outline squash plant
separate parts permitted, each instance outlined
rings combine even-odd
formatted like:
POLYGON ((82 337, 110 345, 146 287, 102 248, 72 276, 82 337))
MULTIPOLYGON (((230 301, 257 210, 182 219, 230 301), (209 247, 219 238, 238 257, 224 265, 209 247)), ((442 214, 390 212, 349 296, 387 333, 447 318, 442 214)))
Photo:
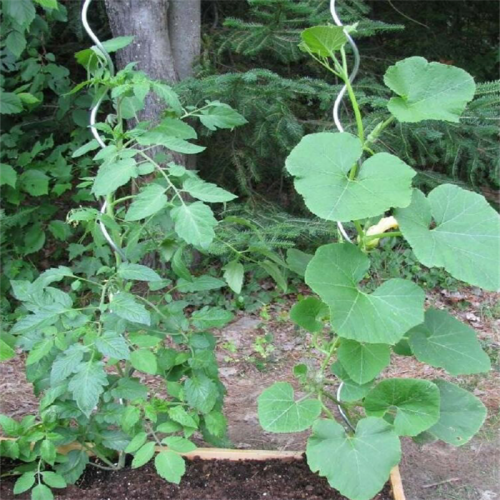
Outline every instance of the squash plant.
POLYGON ((500 285, 500 223, 498 215, 480 195, 452 185, 441 185, 427 195, 412 187, 413 169, 391 153, 373 153, 372 145, 394 120, 408 124, 430 119, 457 122, 467 103, 473 98, 475 87, 474 79, 462 69, 411 56, 387 69, 384 82, 394 93, 387 106, 390 116, 367 135, 353 88, 348 75, 345 31, 340 27, 318 26, 303 30, 301 47, 326 69, 345 82, 356 121, 357 134, 324 132, 306 135, 287 157, 286 167, 310 211, 322 219, 353 224, 357 232, 357 242, 338 242, 319 247, 313 256, 301 256, 305 265, 305 281, 316 295, 296 303, 291 311, 291 319, 313 334, 314 344, 322 357, 319 367, 302 365, 295 366, 295 373, 306 395, 296 400, 292 385, 280 381, 263 391, 258 400, 259 421, 265 430, 278 433, 299 432, 312 427, 306 453, 310 469, 327 478, 331 486, 352 500, 369 500, 382 488, 401 456, 400 436, 409 436, 418 441, 438 439, 455 446, 466 444, 483 424, 487 410, 478 398, 448 380, 427 380, 379 377, 394 354, 414 357, 421 362, 443 369, 453 376, 488 372, 491 361, 480 345, 473 330, 444 311, 424 308, 425 293, 410 280, 391 279, 376 288, 369 282, 370 252, 375 252, 380 238, 405 238, 422 264, 429 267, 441 267, 459 280, 489 290, 498 290, 500 285), (343 419, 339 423, 329 403, 338 406, 343 419))
MULTIPOLYGON (((224 443, 227 423, 222 411, 225 390, 218 377, 218 369, 214 353, 215 339, 208 329, 223 326, 233 315, 221 308, 203 308, 188 315, 183 312, 189 304, 182 299, 182 291, 205 290, 212 276, 192 276, 183 257, 192 248, 205 250, 212 242, 217 221, 208 203, 226 203, 236 196, 198 177, 197 173, 172 162, 164 152, 152 157, 150 150, 159 148, 184 154, 197 154, 205 148, 195 143, 197 132, 188 121, 196 120, 211 130, 241 126, 246 120, 229 106, 219 102, 208 102, 199 107, 184 107, 173 89, 128 66, 113 76, 108 69, 106 56, 95 46, 76 55, 89 71, 89 79, 75 88, 74 93, 87 86, 94 90, 95 102, 110 94, 108 104, 113 110, 104 121, 95 125, 106 141, 103 149, 95 139, 73 153, 76 158, 93 150, 98 168, 95 177, 82 179, 96 197, 107 201, 104 213, 90 206, 72 210, 67 219, 73 224, 84 224, 86 234, 95 238, 94 252, 107 253, 101 223, 116 245, 113 262, 100 267, 92 277, 64 265, 45 271, 34 281, 12 280, 13 296, 21 302, 16 323, 2 342, 2 359, 14 356, 14 345, 26 352, 26 374, 40 400, 39 416, 28 416, 18 422, 2 414, 0 421, 4 434, 15 439, 0 442, 2 455, 27 462, 13 471, 20 475, 13 490, 16 494, 32 489, 32 499, 53 499, 51 488, 59 488, 78 479, 89 462, 88 450, 99 459, 93 466, 115 470, 124 467, 126 452, 134 455, 132 467, 140 467, 154 458, 156 444, 169 446, 153 459, 158 473, 168 481, 179 483, 186 467, 180 453, 197 448, 189 438, 199 430, 210 443, 224 443), (123 120, 137 117, 144 103, 152 94, 167 105, 159 124, 138 121, 134 128, 126 130, 123 120), (159 250, 177 277, 175 284, 142 263, 144 255, 159 250), (83 449, 75 449, 65 456, 58 453, 58 446, 78 442, 83 449), (158 378, 154 385, 145 385, 147 375, 158 378), (164 235, 161 249, 154 243, 159 234, 164 235)), ((127 37, 106 42, 105 49, 116 50, 132 40, 127 37)))

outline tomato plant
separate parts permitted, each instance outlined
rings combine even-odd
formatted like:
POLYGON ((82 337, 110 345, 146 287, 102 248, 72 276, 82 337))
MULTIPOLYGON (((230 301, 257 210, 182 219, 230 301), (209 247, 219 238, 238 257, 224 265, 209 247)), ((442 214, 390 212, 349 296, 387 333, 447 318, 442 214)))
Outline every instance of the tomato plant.
POLYGON ((369 281, 370 253, 375 252, 380 238, 405 238, 420 262, 426 266, 443 268, 455 278, 487 290, 498 290, 500 286, 500 269, 498 265, 500 226, 498 215, 480 195, 452 185, 440 185, 427 195, 411 186, 415 171, 396 156, 388 153, 374 153, 371 147, 391 122, 414 123, 429 120, 457 122, 467 103, 473 98, 475 87, 474 79, 462 69, 413 57, 400 61, 386 71, 384 82, 394 93, 387 106, 390 116, 366 135, 355 92, 349 78, 345 45, 348 37, 342 27, 318 26, 303 30, 301 48, 325 68, 345 83, 356 121, 357 134, 324 132, 306 135, 292 151, 286 161, 286 169, 294 178, 295 188, 313 214, 325 220, 352 224, 358 234, 356 239, 320 246, 313 256, 302 256, 306 282, 315 294, 295 304, 290 319, 313 334, 313 341, 322 358, 318 366, 297 365, 294 372, 307 395, 297 400, 290 383, 278 382, 265 390, 258 399, 259 422, 266 431, 286 433, 312 429, 306 451, 309 468, 328 479, 330 485, 352 500, 369 500, 382 488, 401 456, 400 436, 410 436, 416 440, 437 439, 456 446, 465 445, 480 428, 486 418, 486 409, 478 398, 450 381, 377 377, 390 364, 392 354, 415 356, 419 361, 445 370, 452 376, 488 372, 491 361, 481 347, 473 330, 444 311, 424 308, 425 293, 409 279, 390 279, 372 291, 369 281), (340 425, 329 402, 337 405, 346 425, 340 425))

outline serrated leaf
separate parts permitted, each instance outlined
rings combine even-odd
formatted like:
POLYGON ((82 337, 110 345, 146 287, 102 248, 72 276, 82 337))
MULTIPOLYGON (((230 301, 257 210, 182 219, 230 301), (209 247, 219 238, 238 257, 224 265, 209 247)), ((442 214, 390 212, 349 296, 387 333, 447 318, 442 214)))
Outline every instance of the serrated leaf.
POLYGON ((161 281, 162 279, 154 270, 144 265, 136 264, 125 262, 126 263, 121 263, 118 269, 118 276, 125 279, 132 280, 153 282, 156 281, 161 281))
POLYGON ((134 36, 120 36, 103 42, 104 47, 108 53, 112 53, 124 48, 134 41, 134 36))
POLYGON ((479 430, 483 424, 486 418, 487 412, 486 408, 479 399, 467 391, 449 382, 442 380, 433 380, 440 392, 441 402, 439 420, 429 431, 436 438, 454 446, 461 446, 468 442, 479 430))
POLYGON ((150 184, 142 190, 134 199, 125 216, 125 221, 137 221, 146 218, 155 214, 164 208, 167 204, 167 198, 165 194, 166 189, 162 186, 158 184, 150 184))
POLYGON ((434 189, 427 197, 419 190, 414 191, 411 204, 408 208, 396 210, 395 216, 405 237, 410 244, 418 260, 428 267, 444 267, 453 277, 488 290, 496 291, 500 289, 500 267, 497 262, 500 251, 500 216, 487 202, 484 197, 454 185, 444 184, 434 189), (430 229, 433 220, 436 226, 430 229))
POLYGON ((360 343, 354 340, 342 339, 338 352, 338 359, 352 380, 358 384, 362 385, 374 379, 390 362, 390 346, 386 344, 368 344, 360 343))
POLYGON ((418 122, 424 120, 441 120, 453 122, 458 122, 468 102, 473 99, 476 87, 473 78, 465 71, 459 68, 435 62, 430 63, 422 57, 410 57, 389 67, 384 77, 385 84, 399 96, 391 98, 388 104, 389 111, 401 122, 418 122))
POLYGON ((131 364, 134 368, 138 370, 152 375, 156 374, 158 369, 156 356, 148 349, 139 349, 132 352, 130 356, 130 360, 131 364))
POLYGON ((174 252, 171 263, 173 272, 186 282, 192 282, 193 278, 188 269, 183 259, 184 247, 181 246, 174 252))
POLYGON ((237 260, 231 261, 223 267, 224 272, 223 276, 227 283, 229 287, 235 294, 240 295, 244 280, 244 266, 237 260))
POLYGON ((223 437, 226 431, 227 427, 227 419, 222 412, 213 410, 208 415, 204 415, 204 419, 206 427, 209 433, 217 437, 223 437))
POLYGON ((350 133, 328 133, 324 132, 306 135, 292 151, 286 161, 286 168, 294 177, 295 190, 303 196, 306 205, 311 212, 324 219, 335 221, 353 221, 379 215, 393 207, 407 207, 411 199, 411 182, 416 172, 397 157, 387 153, 377 153, 366 160, 361 166, 355 179, 350 179, 349 172, 361 157, 363 150, 360 140, 350 133))
POLYGON ((213 408, 217 400, 218 394, 218 390, 216 384, 204 374, 199 374, 186 380, 184 387, 186 400, 190 406, 205 414, 210 412, 213 408))
POLYGON ((31 493, 31 500, 54 500, 54 496, 52 492, 48 487, 43 484, 38 484, 38 485, 34 487, 31 493))
POLYGON ((324 302, 314 297, 309 297, 302 300, 295 304, 290 311, 290 318, 294 323, 312 333, 318 332, 322 330, 324 325, 320 318, 322 318, 329 315, 329 308, 324 302))
POLYGON ((183 190, 187 191, 191 196, 201 201, 215 203, 227 202, 237 198, 237 196, 219 187, 215 184, 204 181, 198 178, 188 178, 183 184, 183 190))
POLYGON ((198 311, 196 311, 192 314, 191 319, 195 327, 201 330, 211 328, 221 328, 231 321, 235 316, 229 311, 219 308, 205 306, 205 307, 198 311))
POLYGON ((52 488, 64 488, 68 485, 67 484, 63 477, 60 475, 54 472, 50 471, 43 471, 42 474, 43 480, 45 484, 52 488))
POLYGON ((28 356, 26 360, 26 366, 29 366, 39 361, 46 356, 47 356, 52 349, 54 345, 54 339, 49 337, 48 337, 35 344, 28 356))
POLYGON ((0 426, 3 430, 6 435, 12 437, 16 437, 20 434, 21 430, 20 424, 10 417, 6 415, 0 414, 0 426))
POLYGON ((178 436, 171 436, 162 440, 162 443, 166 445, 173 451, 180 453, 188 453, 193 451, 197 449, 197 446, 191 441, 185 438, 178 436))
POLYGON ((248 123, 244 117, 230 106, 226 104, 218 102, 212 102, 208 108, 202 110, 201 113, 198 117, 203 125, 210 130, 214 131, 218 129, 231 129, 248 123))
POLYGON ((440 396, 438 386, 426 380, 394 378, 381 381, 368 394, 364 400, 364 405, 367 415, 381 417, 387 415, 394 417, 394 426, 397 433, 403 436, 415 436, 428 429, 438 421, 440 408, 440 396))
POLYGON ((125 449, 126 454, 127 453, 133 453, 143 446, 146 441, 148 436, 146 432, 141 432, 137 434, 136 434, 130 442, 125 449))
POLYGON ((138 144, 145 146, 163 146, 170 150, 184 154, 196 154, 205 150, 206 148, 189 142, 180 138, 167 135, 161 128, 155 128, 145 134, 138 137, 137 140, 138 144))
POLYGON ((193 139, 197 139, 198 135, 195 129, 185 122, 180 119, 174 118, 164 118, 160 123, 154 130, 160 130, 166 135, 175 137, 186 140, 193 139))
POLYGON ((50 440, 46 439, 42 441, 40 449, 40 454, 42 459, 49 464, 53 465, 56 458, 57 451, 55 446, 50 440))
POLYGON ((88 463, 89 459, 87 452, 83 450, 72 450, 66 455, 67 461, 58 465, 57 472, 66 480, 68 484, 73 484, 80 478, 88 463))
POLYGON ((183 114, 183 109, 178 96, 168 85, 158 82, 153 82, 152 87, 153 91, 161 98, 179 115, 183 114))
POLYGON ((130 352, 125 338, 121 335, 113 331, 106 331, 99 337, 95 341, 96 348, 105 356, 119 360, 128 360, 130 357, 130 352))
POLYGON ((152 441, 145 444, 136 452, 134 458, 132 462, 132 468, 137 468, 141 467, 147 463, 151 460, 155 453, 155 442, 152 441))
POLYGON ((9 165, 4 163, 0 163, 0 186, 4 185, 8 185, 14 188, 16 184, 17 178, 17 174, 15 170, 9 165))
POLYGON ((23 26, 29 26, 34 19, 36 15, 36 11, 34 6, 31 0, 17 0, 13 1, 7 1, 2 3, 4 11, 4 14, 12 18, 14 21, 23 26))
POLYGON ((309 428, 321 413, 321 403, 315 399, 301 399, 296 402, 293 388, 289 383, 283 382, 277 382, 262 392, 258 399, 258 415, 260 424, 266 431, 278 433, 283 433, 300 432, 309 428))
POLYGON ((5 39, 5 43, 8 50, 16 57, 20 57, 26 47, 26 43, 27 43, 26 39, 23 34, 17 31, 11 31, 5 39))
POLYGON ((75 400, 80 410, 88 417, 97 404, 101 395, 108 384, 107 378, 103 363, 99 362, 89 361, 78 366, 76 373, 71 379, 68 388, 72 393, 75 400))
POLYGON ((52 9, 58 9, 58 5, 57 0, 33 0, 40 5, 45 8, 52 9))
POLYGON ((465 375, 486 372, 491 369, 491 363, 487 354, 483 351, 474 331, 469 327, 456 319, 445 311, 431 309, 426 311, 424 323, 414 328, 407 333, 412 352, 418 360, 435 367, 443 368, 453 375, 465 375))
POLYGON ((133 295, 125 292, 121 292, 113 296, 110 306, 113 313, 120 317, 129 321, 141 324, 150 325, 151 319, 150 314, 143 305, 137 302, 136 301, 133 295))
MULTIPOLYGON (((0 114, 8 115, 22 113, 23 109, 22 101, 16 94, 2 91, 0 91, 0 114)), ((14 4, 17 2, 7 2, 7 4, 14 4)))
POLYGON ((77 158, 91 151, 98 149, 100 146, 96 139, 92 139, 91 141, 78 148, 78 149, 73 152, 72 157, 73 158, 77 158))
POLYGON ((99 169, 92 188, 92 192, 97 196, 105 196, 115 191, 120 187, 128 183, 130 179, 138 177, 138 174, 136 162, 133 158, 126 158, 113 163, 104 163, 99 169))
POLYGON ((14 485, 13 492, 15 495, 20 494, 31 489, 35 482, 35 472, 26 472, 19 477, 16 481, 14 485))
POLYGON ((419 287, 410 281, 399 279, 391 279, 380 286, 372 293, 366 293, 358 288, 358 284, 364 277, 370 266, 369 258, 354 245, 346 243, 325 245, 318 248, 306 271, 305 281, 322 299, 331 309, 331 323, 334 330, 340 336, 361 342, 391 344, 397 343, 409 329, 423 322, 425 294, 419 287))
POLYGON ((181 206, 175 207, 171 211, 171 216, 175 224, 175 231, 181 239, 190 244, 204 248, 208 247, 213 240, 215 236, 214 228, 217 224, 212 211, 208 206, 201 202, 197 201, 188 205, 182 204, 181 206))
POLYGON ((31 195, 36 197, 48 194, 48 190, 49 178, 46 174, 38 170, 31 169, 26 171, 21 175, 19 179, 21 184, 21 189, 31 195))
MULTIPOLYGON (((177 288, 180 292, 185 293, 193 293, 201 291, 206 291, 219 289, 224 287, 226 283, 222 280, 208 275, 203 275, 198 277, 192 277, 189 281, 183 278, 179 279, 177 283, 177 288)), ((174 269, 177 275, 178 273, 178 269, 174 269)))
POLYGON ((347 41, 347 38, 343 27, 333 26, 315 26, 304 30, 301 34, 302 43, 301 46, 305 47, 307 51, 322 57, 331 57, 335 52, 340 50, 344 46, 347 41))
POLYGON ((185 463, 183 457, 172 451, 165 451, 158 454, 155 459, 155 468, 160 476, 169 482, 179 484, 181 479, 185 472, 185 463))
POLYGON ((391 469, 398 464, 401 458, 401 449, 398 437, 391 426, 382 420, 374 417, 369 417, 359 420, 354 436, 348 435, 340 424, 332 420, 320 420, 315 423, 312 435, 308 438, 306 453, 308 464, 313 472, 318 472, 320 476, 326 477, 330 485, 344 495, 352 500, 370 500, 382 489, 389 477, 391 469))
POLYGON ((171 419, 185 427, 193 428, 197 428, 197 424, 193 417, 187 413, 185 409, 181 406, 175 406, 169 410, 169 415, 171 419))

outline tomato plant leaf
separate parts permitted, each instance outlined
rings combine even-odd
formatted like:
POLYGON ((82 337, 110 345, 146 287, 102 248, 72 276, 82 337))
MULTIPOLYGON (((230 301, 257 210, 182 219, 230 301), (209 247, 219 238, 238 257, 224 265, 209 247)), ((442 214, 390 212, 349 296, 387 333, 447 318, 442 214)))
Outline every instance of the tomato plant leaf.
POLYGON ((175 224, 175 230, 179 237, 186 242, 195 246, 199 246, 205 249, 211 243, 215 236, 214 228, 217 224, 212 211, 208 206, 198 201, 187 205, 183 203, 181 206, 175 207, 171 210, 171 216, 175 224))
POLYGON ((137 221, 153 215, 157 213, 167 205, 167 198, 165 194, 166 189, 161 185, 153 183, 144 188, 134 199, 125 216, 125 221, 137 221))
POLYGON ((113 163, 104 163, 99 169, 92 188, 92 192, 97 196, 105 196, 115 191, 120 187, 128 183, 130 179, 138 177, 138 174, 136 162, 133 158, 125 158, 113 163))
POLYGON ((103 363, 91 361, 78 365, 75 375, 71 379, 68 388, 72 393, 75 400, 82 413, 89 417, 92 411, 96 406, 103 391, 108 382, 103 363))
POLYGON ((125 279, 131 280, 152 282, 157 281, 161 281, 162 279, 154 270, 144 265, 136 264, 126 262, 119 265, 118 270, 118 276, 125 279))
POLYGON ((144 348, 131 352, 130 359, 131 365, 138 370, 152 375, 156 374, 158 369, 156 356, 149 350, 144 348))
POLYGON ((130 352, 125 338, 121 335, 113 331, 105 331, 95 342, 96 348, 104 355, 119 360, 128 360, 130 357, 130 352))
POLYGON ((147 463, 151 460, 155 453, 155 443, 156 442, 152 441, 145 444, 135 453, 134 458, 132 462, 132 468, 137 468, 141 467, 147 463))
POLYGON ((150 325, 151 319, 150 314, 143 305, 136 301, 133 295, 122 291, 121 293, 114 295, 110 304, 112 312, 118 316, 129 321, 141 324, 150 325))
POLYGON ((204 181, 198 178, 187 178, 183 184, 183 190, 187 191, 191 196, 204 202, 219 203, 234 200, 237 196, 219 187, 215 184, 204 181))
POLYGON ((184 460, 180 455, 173 451, 165 451, 158 454, 155 459, 155 467, 159 475, 168 481, 179 485, 181 479, 185 472, 185 464, 184 460))
POLYGON ((217 400, 218 392, 216 384, 204 374, 198 374, 187 379, 184 386, 186 400, 190 406, 205 414, 210 412, 213 408, 217 400))

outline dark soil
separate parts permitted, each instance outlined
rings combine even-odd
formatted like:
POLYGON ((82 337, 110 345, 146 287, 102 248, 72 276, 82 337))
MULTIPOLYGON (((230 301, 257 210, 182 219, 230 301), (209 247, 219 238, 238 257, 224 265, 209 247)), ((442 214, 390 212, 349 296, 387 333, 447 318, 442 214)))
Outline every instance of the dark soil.
MULTIPOLYGON (((286 461, 279 460, 257 461, 204 461, 200 459, 195 459, 187 463, 187 470, 180 486, 168 483, 157 475, 152 464, 133 470, 128 468, 118 472, 108 472, 92 467, 88 467, 78 486, 71 486, 63 490, 54 490, 56 499, 65 500, 228 500, 346 500, 329 486, 327 481, 312 473, 304 461, 286 461)), ((8 479, 3 481, 0 487, 0 499, 5 500, 29 500, 29 494, 18 495, 14 496, 12 492, 14 480, 8 479)), ((376 496, 374 500, 390 500, 392 497, 388 485, 384 491, 376 496)))

